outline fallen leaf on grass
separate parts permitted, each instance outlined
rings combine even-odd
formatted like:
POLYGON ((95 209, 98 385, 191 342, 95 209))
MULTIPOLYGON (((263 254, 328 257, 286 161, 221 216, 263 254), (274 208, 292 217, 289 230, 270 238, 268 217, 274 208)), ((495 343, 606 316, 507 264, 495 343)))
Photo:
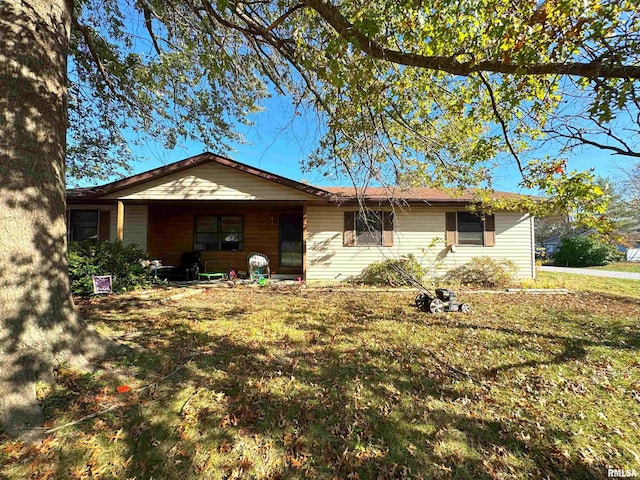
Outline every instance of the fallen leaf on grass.
POLYGON ((227 440, 223 439, 218 449, 219 452, 222 453, 227 453, 231 451, 233 446, 227 440))
POLYGON ((287 455, 286 457, 292 467, 298 469, 302 468, 303 465, 306 459, 305 457, 301 457, 297 458, 295 456, 291 455, 287 455))

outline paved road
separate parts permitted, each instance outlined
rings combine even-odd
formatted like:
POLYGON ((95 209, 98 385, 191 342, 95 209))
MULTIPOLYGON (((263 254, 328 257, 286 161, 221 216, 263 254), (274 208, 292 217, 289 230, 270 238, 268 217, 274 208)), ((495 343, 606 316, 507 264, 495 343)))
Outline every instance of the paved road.
POLYGON ((626 279, 640 280, 640 273, 630 272, 611 271, 594 269, 582 268, 553 267, 551 266, 540 266, 537 270, 542 271, 561 273, 565 273, 594 276, 607 277, 626 279))

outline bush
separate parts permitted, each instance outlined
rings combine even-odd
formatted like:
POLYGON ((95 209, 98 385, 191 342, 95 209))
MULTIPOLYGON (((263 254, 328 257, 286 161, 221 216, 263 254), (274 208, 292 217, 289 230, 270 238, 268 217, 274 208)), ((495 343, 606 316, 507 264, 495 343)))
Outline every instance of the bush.
POLYGON ((621 255, 614 246, 607 243, 598 237, 592 235, 590 236, 583 236, 567 237, 563 238, 557 251, 554 255, 554 264, 559 266, 574 267, 584 267, 600 265, 604 265, 620 259, 621 255))
POLYGON ((476 257, 469 262, 448 272, 444 277, 445 280, 463 285, 487 288, 505 288, 513 284, 515 275, 517 268, 513 261, 505 259, 496 259, 489 257, 476 257))
POLYGON ((370 285, 409 286, 411 286, 410 277, 421 283, 425 273, 424 270, 412 254, 397 259, 391 259, 380 262, 375 262, 366 267, 360 275, 356 279, 357 282, 370 285))
POLYGON ((74 295, 86 296, 93 294, 93 276, 112 275, 112 288, 115 293, 121 293, 150 285, 147 269, 139 262, 146 257, 145 253, 134 245, 124 245, 120 242, 98 242, 89 240, 80 242, 70 242, 68 248, 69 275, 71 284, 71 290, 74 295))

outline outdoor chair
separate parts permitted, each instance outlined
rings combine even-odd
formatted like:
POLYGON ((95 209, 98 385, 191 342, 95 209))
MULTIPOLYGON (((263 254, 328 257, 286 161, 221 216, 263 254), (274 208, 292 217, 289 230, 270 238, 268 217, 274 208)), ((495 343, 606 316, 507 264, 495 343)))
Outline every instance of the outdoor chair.
POLYGON ((261 278, 270 278, 270 272, 269 259, 266 255, 256 252, 249 252, 247 259, 248 263, 248 267, 249 279, 253 281, 257 281, 261 278))
POLYGON ((194 252, 186 252, 182 253, 181 258, 179 269, 180 274, 188 281, 194 280, 198 280, 200 271, 203 270, 201 262, 200 264, 201 253, 196 251, 194 252))

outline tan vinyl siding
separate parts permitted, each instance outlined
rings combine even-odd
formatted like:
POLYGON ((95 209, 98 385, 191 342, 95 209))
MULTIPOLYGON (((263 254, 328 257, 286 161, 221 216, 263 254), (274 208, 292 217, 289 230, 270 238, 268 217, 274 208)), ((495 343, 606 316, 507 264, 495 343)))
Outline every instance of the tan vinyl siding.
POLYGON ((213 163, 209 163, 147 182, 103 197, 107 199, 138 200, 306 200, 318 199, 317 197, 230 167, 213 163))
POLYGON ((443 268, 447 270, 463 264, 478 256, 489 256, 495 258, 505 258, 514 262, 518 269, 517 276, 522 279, 533 278, 534 274, 532 267, 531 257, 533 249, 533 240, 531 236, 531 218, 528 214, 509 212, 495 212, 495 231, 496 241, 495 246, 490 247, 474 246, 457 246, 455 253, 448 253, 443 263, 443 268))
POLYGON ((147 236, 148 214, 148 207, 145 205, 130 205, 124 204, 124 236, 123 243, 126 245, 131 244, 135 244, 144 251, 147 252, 147 236))
POLYGON ((453 209, 430 207, 416 207, 396 209, 395 241, 392 247, 343 246, 344 209, 332 206, 326 207, 307 206, 307 279, 329 281, 344 280, 357 275, 369 264, 389 258, 395 258, 411 253, 428 269, 432 271, 436 265, 440 264, 442 272, 463 264, 477 256, 491 256, 511 259, 518 267, 518 277, 530 279, 533 275, 531 260, 532 243, 530 218, 527 214, 497 212, 495 217, 496 237, 496 245, 492 247, 472 246, 457 246, 454 254, 445 248, 445 213, 453 209))
POLYGON ((434 230, 435 225, 431 216, 417 216, 409 226, 405 225, 406 217, 401 210, 396 210, 396 227, 394 231, 394 245, 389 247, 377 246, 343 246, 344 210, 335 206, 323 207, 307 206, 307 280, 344 280, 359 274, 368 264, 388 258, 395 258, 405 253, 416 252, 427 245, 433 234, 419 235, 424 240, 424 244, 419 244, 418 235, 409 231, 409 227, 429 232, 434 230))

